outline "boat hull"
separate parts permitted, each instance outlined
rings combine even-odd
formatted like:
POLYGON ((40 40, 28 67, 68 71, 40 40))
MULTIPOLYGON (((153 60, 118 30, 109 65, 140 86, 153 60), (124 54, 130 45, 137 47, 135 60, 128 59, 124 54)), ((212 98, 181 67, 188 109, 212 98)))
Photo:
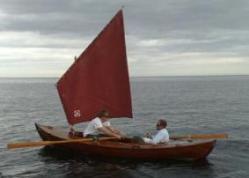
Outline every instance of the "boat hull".
MULTIPOLYGON (((156 145, 132 143, 112 140, 113 141, 93 141, 81 143, 78 142, 56 145, 53 146, 69 149, 74 152, 78 152, 83 154, 90 155, 105 157, 126 158, 130 159, 149 160, 160 160, 173 159, 196 160, 205 159, 208 155, 213 149, 215 145, 216 141, 214 140, 194 140, 178 142, 173 141, 167 144, 160 144, 156 145)), ((68 136, 68 132, 61 129, 49 126, 45 126, 36 124, 36 128, 40 136, 44 140, 62 140, 73 139, 68 136)))

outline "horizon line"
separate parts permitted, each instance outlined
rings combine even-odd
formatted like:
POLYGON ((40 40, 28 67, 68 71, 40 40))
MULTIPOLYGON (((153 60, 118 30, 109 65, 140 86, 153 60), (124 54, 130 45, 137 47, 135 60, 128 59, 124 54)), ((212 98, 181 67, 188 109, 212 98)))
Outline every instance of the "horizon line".
MULTIPOLYGON (((249 76, 249 74, 213 74, 207 75, 203 74, 205 75, 164 75, 142 76, 130 76, 130 78, 152 78, 156 77, 154 78, 163 77, 217 77, 234 76, 249 76)), ((47 77, 45 76, 43 77, 36 76, 32 77, 23 76, 23 77, 14 76, 8 77, 0 76, 0 79, 26 79, 24 78, 30 79, 28 78, 33 79, 34 79, 38 78, 36 79, 42 78, 46 79, 47 78, 47 79, 52 78, 61 78, 59 77, 54 77, 56 76, 52 77, 53 76, 47 77)))

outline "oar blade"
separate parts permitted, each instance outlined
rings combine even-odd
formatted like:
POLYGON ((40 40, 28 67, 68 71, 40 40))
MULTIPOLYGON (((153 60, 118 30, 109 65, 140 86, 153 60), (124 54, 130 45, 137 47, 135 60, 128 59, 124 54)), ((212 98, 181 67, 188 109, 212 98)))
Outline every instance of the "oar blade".
POLYGON ((191 138, 194 139, 224 139, 228 138, 228 134, 226 133, 219 133, 217 134, 195 134, 191 135, 191 138))
POLYGON ((49 141, 38 141, 36 142, 25 142, 15 143, 11 143, 7 144, 7 148, 10 149, 20 148, 35 147, 45 146, 47 145, 54 144, 49 141))

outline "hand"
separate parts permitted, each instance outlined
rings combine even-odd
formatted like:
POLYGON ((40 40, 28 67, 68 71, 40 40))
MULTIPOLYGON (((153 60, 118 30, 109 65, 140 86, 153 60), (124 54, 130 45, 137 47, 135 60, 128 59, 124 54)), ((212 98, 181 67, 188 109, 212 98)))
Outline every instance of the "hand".
POLYGON ((122 135, 121 131, 120 131, 116 129, 112 129, 112 131, 116 134, 122 135))
POLYGON ((145 137, 150 138, 152 137, 151 133, 147 132, 145 135, 145 137))
POLYGON ((116 129, 113 129, 113 132, 116 134, 121 136, 122 137, 126 137, 128 136, 124 133, 116 129))
POLYGON ((70 132, 75 132, 74 127, 73 129, 73 125, 69 125, 69 128, 70 132))
POLYGON ((118 134, 123 138, 127 138, 127 135, 123 133, 118 134))
POLYGON ((119 135, 115 135, 116 138, 121 139, 123 138, 119 135))

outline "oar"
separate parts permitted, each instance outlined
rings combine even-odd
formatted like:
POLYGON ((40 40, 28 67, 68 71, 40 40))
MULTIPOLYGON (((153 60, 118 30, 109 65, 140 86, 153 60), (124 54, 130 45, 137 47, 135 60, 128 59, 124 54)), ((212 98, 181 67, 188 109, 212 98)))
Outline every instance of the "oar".
POLYGON ((226 133, 217 133, 215 134, 192 134, 180 136, 173 136, 169 138, 174 139, 176 140, 177 139, 224 139, 228 138, 228 134, 226 133))
MULTIPOLYGON (((11 143, 7 144, 7 148, 10 149, 21 148, 30 147, 34 147, 45 146, 49 145, 62 144, 78 142, 87 142, 94 141, 94 139, 92 138, 84 138, 80 139, 73 139, 57 141, 31 141, 15 143, 11 143)), ((101 137, 103 138, 98 138, 98 140, 115 140, 118 138, 114 137, 101 137)))

